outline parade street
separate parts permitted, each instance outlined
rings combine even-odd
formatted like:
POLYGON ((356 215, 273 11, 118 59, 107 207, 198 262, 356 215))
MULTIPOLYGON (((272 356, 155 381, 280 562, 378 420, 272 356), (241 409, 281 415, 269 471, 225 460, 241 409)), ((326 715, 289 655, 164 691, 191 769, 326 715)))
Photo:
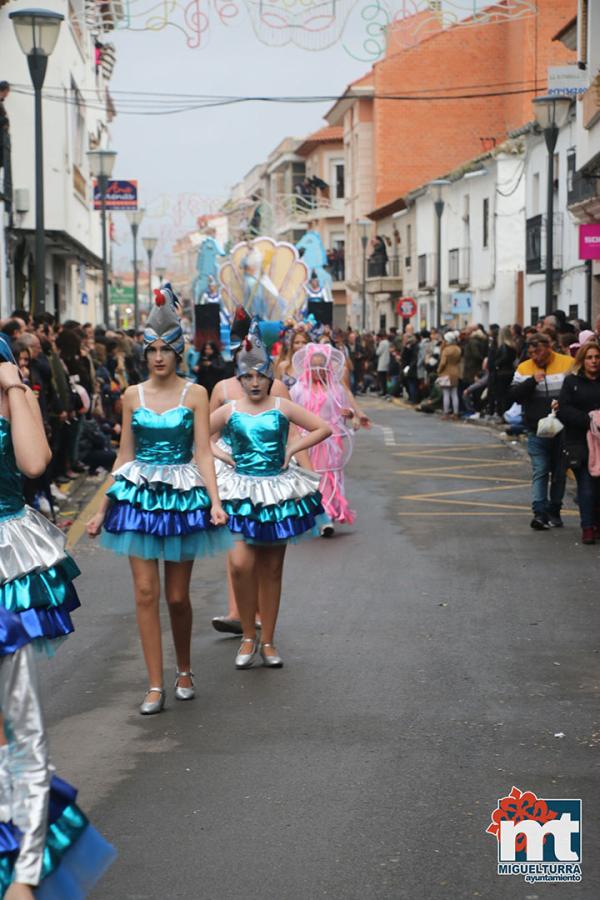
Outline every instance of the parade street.
POLYGON ((60 774, 79 786, 82 806, 118 850, 119 858, 92 895, 100 900, 312 900, 316 898, 410 900, 547 897, 547 885, 527 885, 520 876, 497 876, 497 839, 486 832, 492 811, 513 786, 544 796, 583 800, 583 881, 557 888, 564 899, 600 896, 598 802, 600 727, 600 614, 597 585, 600 549, 580 545, 572 486, 568 486, 565 528, 541 533, 530 530, 528 457, 490 429, 443 421, 376 400, 365 404, 375 423, 371 432, 359 432, 347 492, 358 513, 356 525, 332 538, 289 548, 278 643, 286 664, 282 670, 235 671, 236 640, 216 635, 209 619, 225 611, 224 558, 196 562, 192 584, 195 621, 192 658, 198 692, 193 703, 175 703, 172 690, 173 659, 165 610, 168 678, 167 709, 160 717, 140 718, 137 708, 146 687, 127 563, 82 537, 73 552, 84 573, 77 582, 83 606, 76 615, 79 637, 41 669, 53 757, 60 761, 60 774))

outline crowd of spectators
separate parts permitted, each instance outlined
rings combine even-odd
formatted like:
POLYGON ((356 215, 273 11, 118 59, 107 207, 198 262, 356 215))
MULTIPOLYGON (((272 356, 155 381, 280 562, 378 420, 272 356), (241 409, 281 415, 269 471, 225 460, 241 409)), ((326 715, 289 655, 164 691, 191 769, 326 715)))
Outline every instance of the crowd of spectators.
POLYGON ((42 478, 27 482, 25 487, 28 501, 45 514, 54 517, 57 505, 66 499, 61 487, 85 472, 94 475, 110 470, 116 456, 113 444, 120 432, 121 396, 124 389, 145 377, 145 367, 140 334, 112 331, 73 321, 57 324, 53 316, 47 313, 32 317, 26 310, 16 309, 9 319, 0 322, 0 331, 10 342, 24 382, 30 386, 38 399, 52 454, 50 466, 42 478))
MULTIPOLYGON (((300 338, 332 342, 346 356, 349 384, 355 394, 373 393, 384 399, 402 398, 424 414, 440 410, 445 418, 484 418, 492 422, 505 422, 511 432, 526 432, 532 467, 532 527, 538 530, 562 526, 561 511, 566 469, 571 467, 577 480, 584 544, 600 539, 600 317, 593 332, 580 320, 568 320, 560 311, 529 327, 470 324, 461 329, 414 329, 413 325, 376 334, 322 327, 317 336, 292 326, 277 350, 278 376, 292 383, 291 352, 300 338), (550 415, 558 418, 557 434, 540 434, 539 427, 550 415)), ((23 378, 37 395, 52 451, 52 461, 44 477, 26 485, 28 501, 51 517, 65 495, 61 487, 82 473, 101 474, 111 469, 120 432, 122 392, 147 377, 141 330, 110 330, 70 320, 58 325, 49 313, 31 317, 26 310, 15 310, 9 319, 0 322, 0 331, 10 342, 23 378)), ((181 374, 211 390, 218 381, 231 375, 231 364, 226 364, 216 343, 208 341, 199 351, 189 344, 181 363, 181 374)))

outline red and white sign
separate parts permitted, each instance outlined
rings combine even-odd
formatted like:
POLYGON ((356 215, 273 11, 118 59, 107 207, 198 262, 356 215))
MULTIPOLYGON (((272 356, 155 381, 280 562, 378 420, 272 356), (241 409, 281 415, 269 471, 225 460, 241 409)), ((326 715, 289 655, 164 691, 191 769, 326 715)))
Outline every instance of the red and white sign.
POLYGON ((600 223, 593 223, 591 224, 581 224, 579 227, 579 259, 600 259, 600 223))
POLYGON ((404 297, 399 299, 396 305, 396 314, 405 319, 410 319, 417 313, 417 305, 414 299, 410 297, 404 297))

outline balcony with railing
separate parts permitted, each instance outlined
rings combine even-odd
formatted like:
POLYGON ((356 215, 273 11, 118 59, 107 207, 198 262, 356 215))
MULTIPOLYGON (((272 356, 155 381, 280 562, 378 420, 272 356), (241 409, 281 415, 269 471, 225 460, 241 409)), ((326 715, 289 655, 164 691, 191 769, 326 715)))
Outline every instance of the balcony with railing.
POLYGON ((424 291, 433 291, 436 286, 436 253, 427 253, 425 254, 420 254, 417 259, 418 269, 418 273, 417 282, 419 290, 424 291))
POLYGON ((367 260, 367 292, 371 294, 396 292, 403 290, 403 259, 398 255, 392 255, 386 260, 379 257, 372 257, 367 260))
MULTIPOLYGON (((537 215, 528 219, 526 223, 526 274, 538 274, 546 271, 546 238, 547 216, 537 215)), ((560 211, 553 215, 553 270, 559 273, 562 269, 562 241, 563 215, 560 211)))
POLYGON ((274 196, 273 203, 275 222, 283 221, 287 222, 306 223, 313 220, 343 217, 343 200, 333 199, 319 191, 315 194, 285 193, 278 193, 274 196))
POLYGON ((454 248, 449 250, 448 263, 448 282, 450 286, 460 288, 465 288, 469 286, 470 282, 470 248, 466 247, 464 248, 454 248))

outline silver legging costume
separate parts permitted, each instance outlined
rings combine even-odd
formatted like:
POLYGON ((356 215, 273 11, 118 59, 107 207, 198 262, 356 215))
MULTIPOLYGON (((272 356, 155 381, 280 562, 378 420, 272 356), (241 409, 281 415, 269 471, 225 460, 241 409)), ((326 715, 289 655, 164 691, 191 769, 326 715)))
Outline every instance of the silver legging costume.
POLYGON ((46 839, 50 774, 47 746, 33 648, 28 645, 14 653, 0 658, 0 710, 4 719, 4 727, 8 744, 0 748, 0 821, 12 821, 22 833, 21 848, 15 866, 14 881, 36 887, 39 883, 42 869, 44 847, 46 839))

